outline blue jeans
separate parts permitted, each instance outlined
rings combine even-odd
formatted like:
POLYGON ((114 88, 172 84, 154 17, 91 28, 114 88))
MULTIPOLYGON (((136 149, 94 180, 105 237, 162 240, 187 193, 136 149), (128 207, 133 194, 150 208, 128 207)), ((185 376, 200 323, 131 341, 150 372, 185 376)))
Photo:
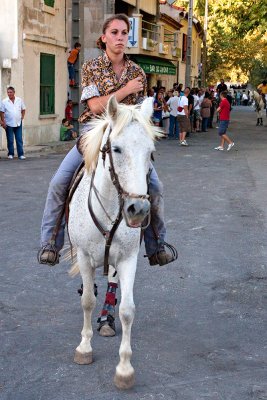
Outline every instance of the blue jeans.
POLYGON ((74 64, 67 62, 69 76, 69 80, 73 80, 75 79, 75 75, 74 64))
MULTIPOLYGON (((41 245, 43 246, 49 243, 53 230, 60 215, 64 207, 68 193, 68 188, 75 171, 82 161, 82 157, 75 145, 70 152, 65 157, 51 181, 49 187, 42 221, 41 232, 41 245)), ((150 166, 151 170, 149 187, 149 191, 151 199, 151 207, 153 214, 153 221, 159 235, 159 243, 156 239, 151 225, 146 229, 144 237, 147 255, 150 256, 156 252, 159 246, 163 248, 162 244, 165 240, 166 230, 164 219, 163 187, 152 164, 150 166)), ((55 246, 59 250, 64 246, 64 234, 65 222, 64 218, 61 222, 60 228, 56 238, 55 246)))
POLYGON ((207 117, 203 117, 202 120, 202 131, 205 131, 203 132, 207 131, 208 127, 209 118, 207 117))
POLYGON ((6 126, 7 148, 8 146, 8 155, 14 156, 14 135, 15 137, 18 157, 23 156, 24 154, 23 148, 22 129, 22 121, 20 125, 21 126, 15 127, 6 126))
POLYGON ((177 117, 174 116, 170 114, 170 118, 169 133, 168 137, 175 137, 177 140, 179 137, 179 127, 177 117))

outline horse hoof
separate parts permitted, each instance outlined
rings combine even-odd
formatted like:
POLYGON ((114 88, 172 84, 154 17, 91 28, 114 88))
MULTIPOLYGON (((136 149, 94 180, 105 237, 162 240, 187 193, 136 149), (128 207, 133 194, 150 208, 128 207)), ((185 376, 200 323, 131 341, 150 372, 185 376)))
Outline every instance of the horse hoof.
POLYGON ((114 377, 114 381, 116 388, 124 390, 129 389, 133 387, 135 380, 135 376, 134 372, 128 376, 124 376, 120 374, 116 373, 114 377))
POLYGON ((92 352, 86 353, 80 353, 80 352, 76 350, 75 353, 74 358, 74 362, 80 365, 87 365, 92 363, 93 361, 92 352))
POLYGON ((99 335, 106 337, 111 337, 116 335, 116 331, 113 329, 112 328, 109 324, 105 324, 103 325, 102 325, 99 331, 99 335))

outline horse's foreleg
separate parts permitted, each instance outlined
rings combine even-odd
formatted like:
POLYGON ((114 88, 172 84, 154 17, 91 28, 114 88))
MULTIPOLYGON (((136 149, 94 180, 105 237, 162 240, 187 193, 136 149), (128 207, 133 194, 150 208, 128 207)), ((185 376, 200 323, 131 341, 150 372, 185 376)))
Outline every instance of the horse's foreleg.
POLYGON ((84 323, 83 328, 81 333, 82 337, 81 343, 79 345, 76 349, 74 360, 77 364, 88 364, 92 363, 92 352, 91 341, 93 334, 91 319, 92 313, 96 303, 94 292, 94 276, 95 272, 92 268, 89 262, 88 257, 82 252, 78 250, 77 254, 77 258, 81 275, 83 282, 83 293, 81 299, 81 303, 83 308, 84 316, 84 323))
POLYGON ((134 382, 134 370, 130 362, 132 354, 131 345, 131 329, 134 318, 135 311, 135 307, 133 299, 133 288, 136 270, 137 256, 135 256, 121 263, 117 267, 121 289, 121 301, 119 309, 119 314, 122 326, 122 339, 119 352, 120 357, 120 361, 116 368, 116 373, 114 379, 115 384, 118 388, 127 389, 133 386, 134 382))

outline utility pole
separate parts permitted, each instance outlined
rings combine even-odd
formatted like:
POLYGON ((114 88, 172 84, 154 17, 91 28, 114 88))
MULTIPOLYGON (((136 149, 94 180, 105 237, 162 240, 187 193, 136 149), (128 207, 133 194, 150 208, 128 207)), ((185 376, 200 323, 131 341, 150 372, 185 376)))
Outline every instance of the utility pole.
POLYGON ((204 88, 206 85, 206 81, 207 61, 207 39, 208 19, 208 0, 205 0, 205 7, 204 26, 203 46, 202 63, 201 80, 201 84, 204 88))
POLYGON ((192 34, 193 14, 193 0, 189 0, 188 22, 187 41, 186 60, 186 65, 185 82, 185 86, 191 86, 191 67, 192 47, 192 34))

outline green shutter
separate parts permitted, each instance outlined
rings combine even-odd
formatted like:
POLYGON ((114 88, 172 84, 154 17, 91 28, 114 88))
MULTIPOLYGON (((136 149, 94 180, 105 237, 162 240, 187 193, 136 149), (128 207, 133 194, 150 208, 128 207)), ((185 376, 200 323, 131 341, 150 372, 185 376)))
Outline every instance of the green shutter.
POLYGON ((54 7, 55 0, 44 0, 45 5, 52 7, 54 7))
POLYGON ((40 115, 52 114, 56 113, 55 112, 55 55, 41 53, 40 58, 40 115))

